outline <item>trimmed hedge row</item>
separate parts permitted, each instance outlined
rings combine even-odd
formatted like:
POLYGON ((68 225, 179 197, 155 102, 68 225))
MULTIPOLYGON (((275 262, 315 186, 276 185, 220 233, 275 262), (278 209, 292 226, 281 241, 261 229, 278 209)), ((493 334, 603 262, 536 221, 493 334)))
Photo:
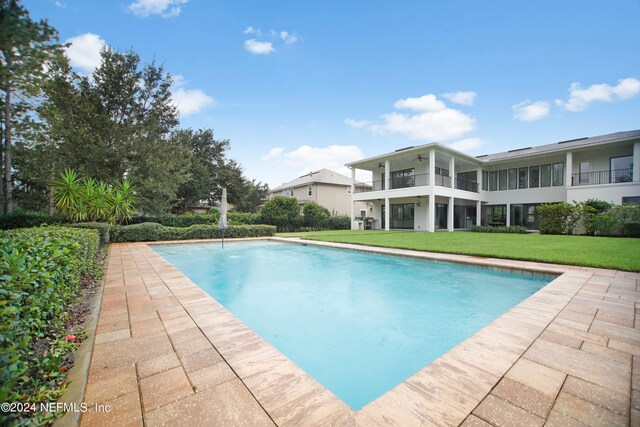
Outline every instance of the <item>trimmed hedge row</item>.
POLYGON ((49 215, 47 213, 39 212, 29 212, 18 210, 8 214, 4 214, 0 215, 0 230, 7 230, 21 228, 37 227, 43 225, 58 225, 67 223, 68 219, 63 215, 59 214, 49 215))
POLYGON ((216 210, 211 210, 211 212, 207 214, 192 214, 190 213, 178 215, 170 214, 155 216, 137 216, 130 219, 129 224, 138 224, 151 222, 170 227, 188 227, 193 225, 204 224, 206 225, 217 224, 219 217, 219 212, 216 210))
POLYGON ((525 234, 526 234, 527 228, 523 226, 473 226, 471 229, 472 232, 499 233, 525 234))
MULTIPOLYGON (((120 227, 117 235, 112 236, 112 241, 121 242, 148 241, 184 240, 195 239, 213 239, 222 237, 222 232, 217 225, 195 225, 188 227, 167 227, 157 223, 147 223, 137 224, 120 227)), ((237 226, 229 225, 223 235, 228 238, 240 238, 274 236, 277 227, 266 225, 253 225, 237 226)))
MULTIPOLYGON (((99 237, 97 231, 52 226, 37 228, 26 228, 0 232, 0 402, 36 403, 56 400, 64 390, 59 385, 66 375, 62 366, 63 359, 76 344, 73 340, 65 339, 65 322, 67 318, 67 307, 75 301, 80 290, 82 277, 88 274, 98 276, 101 272, 97 256, 99 252, 99 237)), ((21 417, 26 414, 0 413, 0 425, 26 422, 21 417)), ((37 413, 36 417, 50 417, 54 414, 37 413)))

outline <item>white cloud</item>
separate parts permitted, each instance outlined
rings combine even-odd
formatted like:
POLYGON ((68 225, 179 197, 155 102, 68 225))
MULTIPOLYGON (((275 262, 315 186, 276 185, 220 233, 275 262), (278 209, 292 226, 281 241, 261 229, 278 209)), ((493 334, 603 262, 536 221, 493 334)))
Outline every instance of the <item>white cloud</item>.
POLYGON ((67 6, 67 4, 61 1, 57 0, 54 2, 55 6, 56 6, 60 8, 66 8, 67 6))
POLYGON ((568 101, 558 100, 555 101, 556 105, 566 110, 576 112, 586 110, 592 102, 600 101, 611 102, 617 99, 622 100, 636 96, 640 91, 640 80, 632 78, 618 80, 617 86, 612 86, 606 83, 594 84, 586 88, 582 88, 580 83, 576 82, 572 83, 569 89, 569 97, 568 101))
POLYGON ((450 147, 459 151, 465 152, 474 150, 486 144, 485 142, 479 138, 467 138, 452 143, 447 145, 450 147))
POLYGON ((142 17, 147 17, 151 15, 160 15, 163 17, 171 17, 179 15, 181 12, 181 6, 187 3, 189 0, 136 0, 128 6, 129 10, 136 15, 142 17))
POLYGON ((291 179, 304 174, 324 168, 350 176, 350 170, 343 165, 346 163, 357 160, 362 159, 364 156, 360 148, 354 145, 331 145, 324 147, 312 147, 308 145, 304 145, 286 153, 282 147, 273 148, 266 154, 262 156, 262 160, 271 162, 278 166, 294 171, 291 179))
POLYGON ((533 102, 529 100, 520 103, 512 106, 514 113, 514 118, 524 121, 535 121, 540 120, 548 116, 550 111, 550 103, 543 101, 539 101, 533 102))
POLYGON ((459 92, 446 93, 442 94, 443 97, 455 103, 463 105, 471 106, 474 102, 477 95, 476 92, 470 91, 457 91, 459 92))
POLYGON ((173 77, 174 81, 172 89, 172 99, 181 116, 186 116, 200 112, 205 108, 216 104, 216 100, 199 89, 186 89, 184 88, 186 81, 182 75, 177 75, 173 77))
POLYGON ((438 100, 436 96, 432 94, 428 94, 423 96, 414 98, 407 98, 399 100, 394 103, 394 107, 398 109, 408 109, 418 111, 438 111, 446 109, 446 105, 442 101, 438 100))
POLYGON ((257 36, 257 37, 261 37, 262 35, 262 33, 260 29, 257 29, 251 26, 248 26, 243 32, 243 34, 253 34, 257 36))
POLYGON ((271 54, 274 50, 272 43, 263 41, 258 41, 254 39, 249 39, 244 42, 245 49, 254 54, 271 54))
POLYGON ((349 118, 344 121, 347 125, 348 125, 355 128, 365 128, 373 124, 373 122, 366 120, 356 120, 349 118))
POLYGON ((295 34, 291 34, 286 31, 281 31, 280 33, 280 37, 285 43, 285 44, 289 45, 294 43, 297 42, 298 38, 295 34))
POLYGON ((276 159, 280 157, 283 153, 285 148, 281 147, 277 147, 272 149, 268 152, 268 153, 262 156, 261 155, 261 160, 267 161, 276 159))
POLYGON ((391 112, 381 116, 382 122, 376 123, 363 120, 346 119, 344 123, 357 128, 365 128, 374 133, 381 134, 397 134, 402 135, 412 140, 423 140, 436 141, 447 140, 460 137, 475 129, 475 119, 462 111, 447 107, 445 103, 432 94, 428 94, 420 97, 400 99, 393 104, 396 109, 406 109, 415 111, 417 113, 407 113, 391 112))
POLYGON ((87 74, 91 74, 95 68, 99 66, 101 62, 100 51, 107 43, 99 36, 92 33, 86 33, 75 37, 69 38, 66 42, 72 44, 66 50, 66 54, 69 59, 72 66, 82 73, 87 74))

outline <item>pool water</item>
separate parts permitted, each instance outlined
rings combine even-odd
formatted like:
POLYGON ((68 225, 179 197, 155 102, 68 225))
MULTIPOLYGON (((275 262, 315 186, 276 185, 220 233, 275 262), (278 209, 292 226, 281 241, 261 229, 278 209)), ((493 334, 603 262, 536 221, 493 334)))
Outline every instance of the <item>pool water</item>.
POLYGON ((356 411, 400 383, 547 284, 550 280, 538 277, 504 273, 464 266, 345 250, 269 241, 227 242, 222 250, 219 243, 165 245, 153 246, 154 251, 178 268, 238 318, 356 411))

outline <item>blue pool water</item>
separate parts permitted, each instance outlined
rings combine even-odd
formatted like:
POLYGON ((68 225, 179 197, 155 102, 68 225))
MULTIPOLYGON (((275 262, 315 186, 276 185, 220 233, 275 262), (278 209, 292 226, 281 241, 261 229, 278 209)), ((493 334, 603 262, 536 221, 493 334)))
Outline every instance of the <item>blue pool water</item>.
POLYGON ((155 251, 178 268, 237 317, 356 411, 403 381, 545 285, 549 280, 537 277, 509 274, 469 267, 351 251, 266 241, 226 243, 223 250, 219 244, 188 244, 153 246, 155 251))

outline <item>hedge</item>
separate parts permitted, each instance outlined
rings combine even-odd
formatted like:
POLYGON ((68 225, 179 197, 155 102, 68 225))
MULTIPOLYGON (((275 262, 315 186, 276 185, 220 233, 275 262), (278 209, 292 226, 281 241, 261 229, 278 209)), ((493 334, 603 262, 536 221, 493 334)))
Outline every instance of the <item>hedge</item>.
POLYGON ((111 242, 111 231, 119 226, 106 223, 92 222, 87 222, 83 223, 67 224, 66 226, 74 228, 93 229, 98 231, 100 239, 100 246, 105 246, 111 242))
POLYGON ((472 232, 500 233, 524 234, 527 232, 527 228, 523 226, 473 226, 471 229, 472 232))
MULTIPOLYGON (((185 240, 194 239, 214 239, 222 237, 222 232, 217 225, 195 225, 188 227, 166 227, 156 223, 144 223, 131 225, 121 227, 119 232, 114 241, 123 242, 147 241, 185 240)), ((237 238, 256 237, 273 236, 276 231, 276 227, 267 225, 251 225, 239 226, 229 225, 223 235, 228 238, 237 238)))
MULTIPOLYGON (((99 238, 98 231, 55 226, 50 227, 28 228, 0 232, 0 402, 36 403, 56 400, 65 389, 60 387, 66 375, 62 366, 63 359, 76 344, 65 335, 66 309, 77 299, 83 275, 100 275, 100 266, 96 257, 99 252, 99 238)), ((0 424, 27 423, 22 417, 26 414, 0 413, 0 424)), ((51 418, 54 414, 38 413, 28 424, 48 422, 38 418, 51 418)))
POLYGON ((164 226, 173 227, 187 227, 199 224, 217 224, 219 216, 219 212, 217 210, 213 210, 207 214, 190 214, 192 213, 178 215, 170 214, 155 216, 137 216, 132 218, 129 222, 129 224, 153 223, 157 223, 164 226))
POLYGON ((37 227, 43 225, 58 225, 67 223, 68 219, 63 215, 59 214, 49 215, 48 213, 38 212, 28 212, 19 210, 8 214, 4 214, 0 215, 0 230, 7 230, 21 228, 37 227))

